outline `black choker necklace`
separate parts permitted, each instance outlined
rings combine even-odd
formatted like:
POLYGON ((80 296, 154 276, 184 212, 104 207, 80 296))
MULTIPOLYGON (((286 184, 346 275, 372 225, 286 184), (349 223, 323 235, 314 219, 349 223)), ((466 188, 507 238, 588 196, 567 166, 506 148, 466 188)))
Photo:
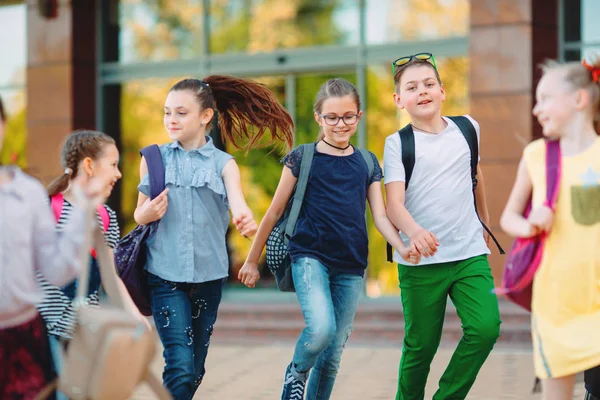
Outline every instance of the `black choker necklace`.
POLYGON ((339 150, 343 151, 347 150, 350 146, 353 146, 349 143, 347 146, 343 147, 340 147, 333 145, 329 143, 324 139, 322 139, 323 142, 329 146, 339 150))

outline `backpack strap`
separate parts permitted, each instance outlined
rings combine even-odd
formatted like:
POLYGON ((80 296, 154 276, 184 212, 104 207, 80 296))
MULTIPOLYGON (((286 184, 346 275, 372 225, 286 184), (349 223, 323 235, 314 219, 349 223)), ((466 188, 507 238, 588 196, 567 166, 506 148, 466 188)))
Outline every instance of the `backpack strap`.
POLYGON ((101 218, 102 223, 104 232, 107 232, 109 228, 110 224, 110 217, 108 211, 104 205, 100 205, 97 207, 97 211, 101 218))
POLYGON ((165 169, 159 146, 155 144, 145 147, 140 150, 140 154, 145 158, 148 170, 150 191, 150 198, 153 199, 157 197, 165 188, 165 169))
POLYGON ((407 190, 414 168, 415 162, 415 147, 414 132, 411 124, 408 124, 404 127, 398 131, 401 143, 402 161, 405 171, 405 190, 407 190))
POLYGON ((301 162, 299 177, 295 187, 290 213, 287 221, 284 238, 286 242, 290 239, 295 230, 296 223, 299 216, 300 211, 306 189, 315 149, 315 143, 302 144, 303 150, 303 154, 301 162))
POLYGON ((367 149, 362 149, 362 148, 358 150, 361 154, 367 165, 369 181, 372 179, 374 172, 374 164, 373 159, 370 153, 367 149))
POLYGON ((479 150, 477 135, 476 129, 471 121, 467 117, 463 116, 449 116, 448 118, 454 122, 458 127, 465 138, 469 147, 471 156, 471 174, 473 185, 473 191, 477 186, 477 169, 479 158, 478 152, 479 150))
POLYGON ((561 175, 561 157, 560 140, 546 140, 546 196, 546 200, 544 204, 554 211, 558 197, 561 175))
POLYGON ((62 213, 63 206, 64 202, 64 197, 62 193, 57 194, 50 197, 51 208, 53 212, 55 219, 55 223, 59 223, 58 222, 62 213))

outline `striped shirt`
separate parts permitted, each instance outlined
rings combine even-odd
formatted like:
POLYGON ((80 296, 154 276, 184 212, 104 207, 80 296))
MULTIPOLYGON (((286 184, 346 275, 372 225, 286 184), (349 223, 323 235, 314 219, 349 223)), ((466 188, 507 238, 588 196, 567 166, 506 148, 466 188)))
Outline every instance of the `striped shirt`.
MULTIPOLYGON (((54 335, 65 338, 70 339, 76 320, 75 314, 72 305, 72 301, 59 287, 52 285, 44 278, 42 274, 38 273, 38 280, 44 292, 44 298, 42 302, 38 304, 38 310, 44 319, 46 323, 48 333, 54 335)), ((109 226, 107 231, 105 231, 105 239, 107 244, 111 249, 115 247, 120 237, 120 232, 115 212, 109 207, 105 205, 107 211, 109 216, 109 226)), ((66 200, 64 200, 61 214, 56 225, 56 232, 60 234, 69 220, 74 207, 66 200)), ((98 305, 99 301, 98 291, 96 290, 87 297, 86 304, 98 305)), ((104 228, 100 215, 96 213, 98 223, 100 227, 104 228)))

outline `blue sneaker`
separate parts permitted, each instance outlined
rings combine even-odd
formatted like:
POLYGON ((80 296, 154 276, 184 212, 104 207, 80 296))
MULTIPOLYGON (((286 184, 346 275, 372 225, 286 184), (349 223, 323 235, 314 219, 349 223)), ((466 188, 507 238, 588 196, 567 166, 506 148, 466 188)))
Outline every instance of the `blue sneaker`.
POLYGON ((296 371, 292 366, 291 363, 287 368, 284 377, 284 381, 282 393, 281 400, 304 400, 304 394, 307 377, 307 373, 301 373, 296 371))

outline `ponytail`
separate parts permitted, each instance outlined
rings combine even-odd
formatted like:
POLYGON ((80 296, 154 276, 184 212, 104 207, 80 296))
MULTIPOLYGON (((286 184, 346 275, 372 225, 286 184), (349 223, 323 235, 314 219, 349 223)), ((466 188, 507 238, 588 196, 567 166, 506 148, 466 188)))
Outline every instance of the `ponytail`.
POLYGON ((264 85, 254 81, 230 76, 212 75, 203 80, 193 79, 185 79, 172 86, 171 91, 184 90, 192 90, 202 110, 212 108, 218 110, 218 123, 223 140, 231 142, 235 147, 248 149, 258 147, 265 147, 282 141, 289 149, 293 142, 294 123, 288 112, 278 101, 273 93, 264 85), (271 139, 264 143, 263 139, 268 130, 271 139))
POLYGON ((70 173, 68 173, 69 169, 66 169, 64 173, 52 181, 47 188, 48 194, 51 198, 52 197, 64 191, 68 188, 70 180, 70 173))

